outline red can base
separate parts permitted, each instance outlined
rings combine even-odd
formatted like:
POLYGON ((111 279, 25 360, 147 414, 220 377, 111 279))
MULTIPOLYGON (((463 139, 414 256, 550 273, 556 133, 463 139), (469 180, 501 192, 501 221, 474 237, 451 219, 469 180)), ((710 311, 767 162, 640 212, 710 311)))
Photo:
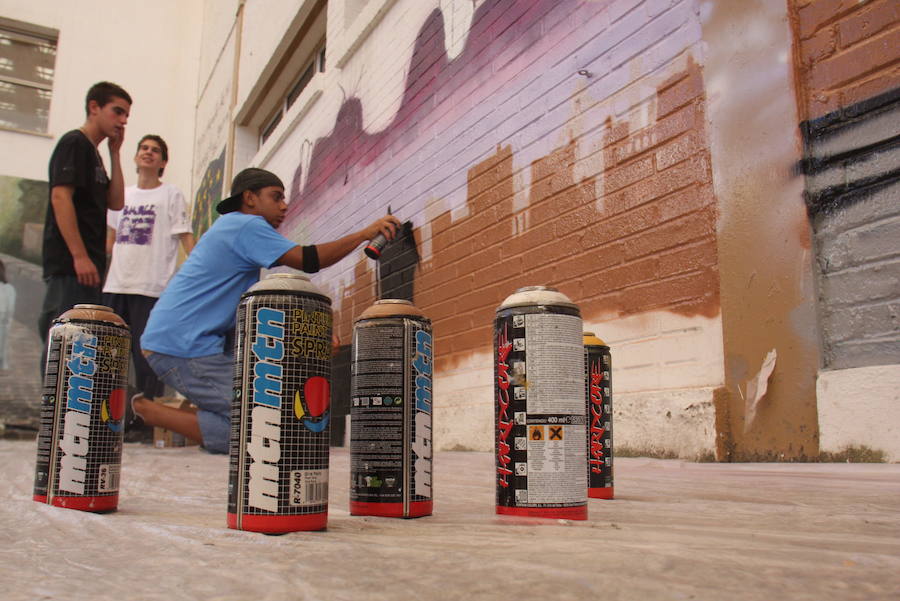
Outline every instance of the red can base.
POLYGON ((603 487, 601 488, 588 488, 588 494, 589 498, 608 499, 614 499, 614 487, 603 487))
POLYGON ((547 508, 527 507, 518 507, 496 506, 496 513, 500 515, 507 515, 523 517, 531 517, 553 519, 586 520, 588 516, 587 505, 582 506, 568 507, 551 507, 547 508))
POLYGON ((407 515, 403 514, 403 503, 383 503, 361 502, 350 501, 350 515, 363 516, 395 517, 402 518, 413 518, 431 515, 433 511, 433 501, 427 501, 411 502, 409 505, 409 511, 407 515))
MULTIPOLYGON (((50 505, 58 507, 90 512, 102 513, 116 511, 118 503, 118 494, 106 496, 62 496, 58 495, 54 496, 50 505)), ((33 500, 44 504, 48 504, 47 495, 33 495, 33 500)))
POLYGON ((313 531, 326 529, 327 524, 327 512, 307 515, 287 515, 277 516, 255 515, 244 515, 238 528, 237 514, 227 513, 227 526, 232 529, 273 534, 277 534, 298 531, 313 531))

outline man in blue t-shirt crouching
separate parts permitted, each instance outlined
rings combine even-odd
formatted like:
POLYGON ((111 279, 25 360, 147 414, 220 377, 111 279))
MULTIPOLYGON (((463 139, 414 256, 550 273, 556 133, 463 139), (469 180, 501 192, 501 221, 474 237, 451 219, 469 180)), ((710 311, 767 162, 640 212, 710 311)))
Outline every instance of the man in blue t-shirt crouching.
POLYGON ((277 176, 263 169, 250 168, 242 171, 233 179, 230 196, 216 206, 221 216, 200 239, 193 251, 165 289, 152 311, 141 339, 142 350, 155 373, 166 383, 190 400, 198 409, 193 411, 165 406, 139 396, 133 400, 132 408, 147 424, 166 428, 199 442, 211 453, 225 453, 229 451, 233 358, 225 349, 225 339, 235 325, 235 313, 242 294, 259 280, 259 269, 284 265, 311 273, 335 263, 380 232, 392 240, 400 224, 395 216, 384 216, 363 229, 332 242, 300 247, 274 230, 283 222, 287 209, 283 184, 277 176))

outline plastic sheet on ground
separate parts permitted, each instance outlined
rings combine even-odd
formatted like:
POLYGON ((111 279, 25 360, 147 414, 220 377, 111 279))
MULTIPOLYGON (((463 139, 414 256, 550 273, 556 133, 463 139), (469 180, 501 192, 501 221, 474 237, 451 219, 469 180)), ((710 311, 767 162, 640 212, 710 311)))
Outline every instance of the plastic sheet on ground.
POLYGON ((670 460, 620 458, 616 465, 616 501, 590 500, 587 522, 501 518, 494 513, 493 456, 488 453, 446 452, 435 456, 435 515, 412 520, 350 516, 348 510, 349 453, 344 449, 332 450, 329 523, 326 531, 270 536, 226 529, 225 516, 228 459, 193 448, 160 449, 139 445, 125 445, 119 511, 100 516, 42 505, 31 500, 35 453, 34 441, 0 441, 2 508, 0 512, 0 597, 6 601, 37 600, 333 600, 472 599, 549 600, 579 599, 842 600, 900 599, 900 465, 794 464, 696 464, 670 460))

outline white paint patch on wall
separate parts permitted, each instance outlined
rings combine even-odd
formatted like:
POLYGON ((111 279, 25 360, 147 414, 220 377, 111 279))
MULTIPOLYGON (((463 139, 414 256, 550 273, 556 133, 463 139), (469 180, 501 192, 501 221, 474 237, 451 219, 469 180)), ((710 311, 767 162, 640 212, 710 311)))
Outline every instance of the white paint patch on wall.
POLYGON ((238 8, 239 0, 204 0, 203 5, 202 23, 200 28, 194 31, 193 35, 200 39, 199 94, 203 93, 205 85, 211 76, 219 61, 224 60, 231 64, 233 60, 233 55, 224 51, 227 41, 232 35, 238 8))
MULTIPOLYGON (((690 317, 659 311, 605 321, 589 321, 584 324, 585 331, 593 331, 611 347, 613 371, 612 377, 615 414, 615 440, 617 445, 647 452, 671 452, 686 460, 715 453, 715 411, 712 392, 724 383, 721 318, 690 317)), ((489 351, 474 353, 452 368, 435 374, 435 415, 434 428, 436 448, 443 450, 458 449, 491 450, 493 443, 493 358, 489 351)))
MULTIPOLYGON (((688 460, 714 457, 716 447, 715 408, 713 401, 714 387, 673 388, 664 390, 624 391, 616 384, 621 378, 615 349, 613 349, 613 366, 614 446, 642 453, 673 454, 688 460)), ((491 352, 475 353, 451 371, 436 373, 434 381, 434 415, 433 426, 434 442, 436 450, 465 450, 492 451, 494 443, 493 357, 491 352)))
POLYGON ((850 447, 867 447, 873 450, 883 452, 887 461, 900 463, 900 365, 885 365, 819 372, 817 380, 817 397, 820 452, 840 453, 850 447))
POLYGON ((432 426, 435 449, 440 450, 468 450, 489 451, 493 449, 494 433, 493 352, 480 352, 472 354, 452 370, 437 371, 434 376, 434 416, 432 426))
MULTIPOLYGON (((716 444, 715 411, 713 399, 714 388, 691 388, 635 393, 613 394, 613 422, 614 454, 616 448, 625 448, 643 455, 675 455, 679 458, 689 460, 715 458, 716 444)), ((612 379, 615 391, 615 372, 612 379)))
POLYGON ((479 6, 483 4, 485 0, 440 0, 439 5, 444 17, 446 35, 445 40, 445 48, 451 60, 457 57, 464 48, 475 12, 479 6))
POLYGON ((617 393, 628 393, 694 387, 718 387, 724 384, 724 360, 722 342, 722 322, 720 316, 710 318, 699 316, 690 317, 663 311, 656 311, 602 321, 585 322, 585 331, 592 331, 611 347, 614 372, 613 384, 617 393))

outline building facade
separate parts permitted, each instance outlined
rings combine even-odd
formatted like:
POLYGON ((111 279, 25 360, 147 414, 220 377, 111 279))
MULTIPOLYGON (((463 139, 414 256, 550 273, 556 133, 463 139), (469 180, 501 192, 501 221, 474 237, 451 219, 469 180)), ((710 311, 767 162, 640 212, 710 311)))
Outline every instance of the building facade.
MULTIPOLYGON (((137 182, 133 159, 140 136, 156 132, 169 142, 170 160, 164 179, 182 189, 188 197, 192 192, 191 172, 200 41, 197 35, 203 15, 202 3, 167 0, 146 4, 129 2, 112 5, 95 0, 73 3, 39 0, 34 2, 0 1, 0 210, 0 258, 6 266, 7 277, 16 289, 16 305, 7 343, 9 370, 0 370, 0 432, 34 434, 40 397, 39 363, 41 354, 37 320, 44 294, 40 262, 42 231, 49 195, 47 185, 49 160, 57 140, 68 131, 80 127, 85 119, 85 94, 96 81, 110 80, 127 89, 134 100, 121 155, 126 186, 137 182)), ((99 150, 108 171, 109 159, 105 141, 99 150)))

